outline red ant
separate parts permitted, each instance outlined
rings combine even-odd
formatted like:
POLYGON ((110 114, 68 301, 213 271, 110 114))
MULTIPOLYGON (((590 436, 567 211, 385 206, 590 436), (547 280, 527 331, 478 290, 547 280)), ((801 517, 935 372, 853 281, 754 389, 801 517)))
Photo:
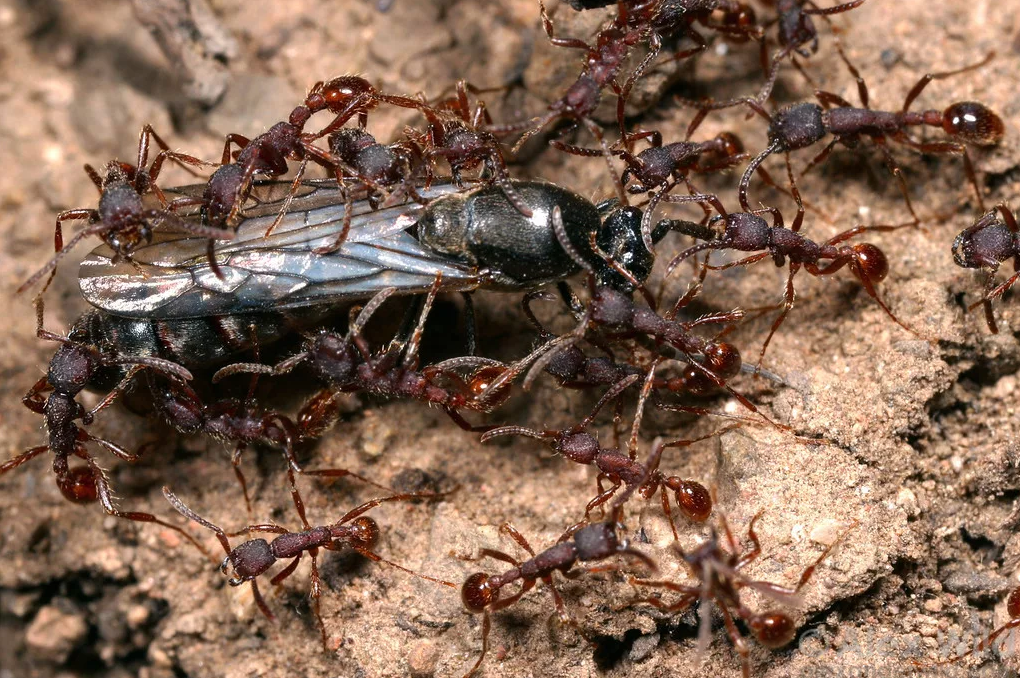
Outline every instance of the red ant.
MULTIPOLYGON (((897 180, 907 206, 916 225, 921 221, 914 210, 905 181, 887 146, 888 141, 897 142, 923 153, 959 154, 963 156, 966 174, 974 188, 982 211, 984 202, 966 144, 985 146, 997 144, 1004 134, 1004 126, 1000 118, 988 108, 978 102, 961 102, 952 104, 942 111, 932 110, 911 113, 910 106, 930 82, 980 68, 994 58, 994 52, 978 63, 954 71, 925 74, 908 93, 900 111, 878 111, 870 109, 867 86, 857 70, 841 50, 840 55, 856 80, 863 107, 855 107, 837 94, 816 90, 816 96, 822 104, 802 103, 786 107, 771 115, 756 100, 746 99, 741 101, 770 121, 768 133, 770 143, 746 168, 739 185, 739 198, 743 211, 750 212, 747 191, 751 176, 768 156, 778 152, 785 153, 789 167, 789 152, 811 146, 831 134, 834 138, 805 168, 805 172, 826 159, 836 144, 841 143, 852 148, 864 137, 870 138, 884 154, 886 164, 897 180), (930 126, 941 128, 949 138, 948 142, 918 142, 907 134, 907 127, 930 126)), ((742 102, 725 102, 729 105, 742 102)))
POLYGON ((23 404, 33 412, 44 416, 49 443, 31 448, 0 465, 0 476, 51 450, 53 454, 53 470, 57 486, 64 498, 72 502, 85 504, 99 501, 106 513, 115 517, 140 522, 155 523, 179 532, 197 546, 197 542, 181 529, 149 513, 122 511, 115 507, 113 493, 104 471, 86 447, 86 443, 95 443, 123 461, 134 462, 139 456, 110 441, 91 434, 75 422, 80 419, 82 426, 92 425, 96 414, 113 403, 117 397, 128 390, 135 376, 146 369, 188 380, 192 376, 187 370, 169 361, 153 357, 129 357, 103 353, 95 347, 43 329, 43 303, 37 298, 37 337, 60 344, 51 361, 46 375, 31 388, 22 399, 23 404), (87 411, 75 397, 102 372, 127 366, 127 372, 93 409, 87 411), (71 455, 85 461, 86 466, 71 468, 68 462, 71 455))
POLYGON ((985 214, 971 226, 965 229, 955 238, 952 248, 955 263, 964 268, 981 268, 989 273, 982 299, 967 309, 971 310, 983 304, 987 323, 991 333, 997 333, 998 329, 991 306, 992 300, 1005 294, 1020 278, 1020 230, 1014 215, 1005 204, 999 204, 991 211, 985 214), (994 276, 1000 265, 1012 258, 1014 273, 1003 283, 996 285, 994 276), (996 210, 1001 214, 1003 220, 996 219, 996 210))
MULTIPOLYGON (((484 660, 488 647, 488 638, 491 627, 491 614, 514 604, 540 580, 548 587, 561 622, 575 626, 553 582, 552 575, 557 571, 569 579, 578 576, 581 571, 572 570, 575 564, 603 561, 615 555, 625 555, 638 559, 652 571, 657 569, 656 564, 646 555, 630 547, 627 541, 618 539, 617 530, 622 526, 617 522, 623 502, 634 489, 630 487, 615 503, 612 520, 588 525, 581 524, 573 526, 562 535, 556 544, 537 554, 519 531, 509 523, 503 523, 499 532, 509 536, 532 557, 522 562, 502 551, 486 548, 480 549, 479 558, 489 557, 510 564, 512 568, 500 574, 492 575, 481 572, 470 575, 465 581, 461 589, 462 602, 469 613, 483 615, 482 628, 482 650, 480 656, 464 678, 474 675, 484 660), (500 599, 502 588, 517 581, 521 582, 520 589, 508 597, 500 599)), ((583 571, 595 572, 607 570, 609 566, 596 566, 583 571)))
POLYGON ((418 350, 426 319, 441 285, 441 275, 437 277, 426 298, 416 327, 406 346, 399 342, 376 354, 372 353, 361 332, 378 307, 397 291, 394 287, 381 291, 367 303, 351 326, 346 337, 328 332, 319 333, 306 341, 303 351, 274 366, 251 363, 239 363, 222 368, 213 377, 214 383, 233 374, 244 373, 275 375, 285 374, 304 363, 308 363, 319 378, 326 382, 332 391, 343 392, 363 391, 389 397, 402 397, 439 405, 463 430, 476 431, 488 428, 473 426, 460 415, 460 409, 488 412, 504 402, 509 393, 507 386, 524 367, 509 367, 498 362, 479 358, 462 358, 418 370, 418 350), (452 373, 451 368, 465 364, 485 365, 466 382, 452 373), (454 388, 447 388, 436 382, 440 376, 456 382, 454 388))
MULTIPOLYGON (((740 597, 741 589, 748 588, 784 604, 794 604, 798 594, 833 547, 845 537, 849 530, 825 548, 819 557, 803 571, 795 587, 789 588, 773 583, 751 579, 739 572, 761 554, 761 546, 753 527, 763 513, 759 512, 750 521, 747 536, 752 546, 748 551, 738 545, 724 516, 719 515, 727 546, 723 546, 714 528, 709 539, 690 552, 684 552, 677 541, 673 545, 696 581, 696 585, 631 578, 630 584, 667 589, 680 594, 679 600, 670 604, 658 598, 641 599, 635 602, 648 604, 668 612, 685 611, 699 601, 699 620, 698 653, 705 652, 710 641, 711 625, 711 607, 705 602, 713 601, 721 613, 727 633, 741 661, 743 678, 750 678, 750 649, 735 622, 735 618, 741 619, 759 643, 769 649, 777 649, 791 643, 797 631, 792 618, 788 614, 776 611, 756 612, 745 606, 740 597)), ((856 520, 849 529, 856 527, 856 520)))
POLYGON ((151 242, 154 225, 165 225, 172 229, 211 239, 230 240, 232 234, 181 219, 172 212, 164 195, 156 183, 165 161, 170 160, 184 166, 204 166, 209 164, 191 156, 172 151, 150 125, 145 125, 140 132, 136 165, 114 160, 105 165, 105 174, 101 176, 90 164, 83 168, 101 195, 96 209, 82 208, 63 211, 57 215, 54 236, 55 256, 18 288, 17 293, 21 293, 33 285, 46 274, 51 273, 40 293, 45 292, 60 260, 81 241, 93 235, 99 236, 114 252, 113 261, 129 260, 136 247, 151 242), (87 225, 64 244, 62 228, 63 222, 87 220, 87 225), (156 195, 164 209, 146 208, 142 199, 151 192, 156 195), (155 142, 161 150, 148 166, 150 140, 155 142))
POLYGON ((431 110, 428 105, 417 99, 382 93, 366 80, 358 76, 346 75, 323 82, 316 83, 307 96, 304 104, 312 113, 327 110, 335 115, 334 119, 317 133, 307 136, 311 139, 317 139, 337 131, 353 117, 358 115, 358 126, 363 128, 367 125, 368 113, 382 103, 426 112, 431 110))
POLYGON ((946 665, 958 662, 969 656, 978 654, 991 647, 998 637, 1007 632, 1020 627, 1020 586, 1012 590, 1007 598, 1006 609, 1009 618, 1007 622, 990 633, 987 637, 983 639, 971 650, 947 659, 926 664, 916 661, 911 662, 915 667, 924 668, 941 665, 946 665))
POLYGON ((705 266, 713 270, 723 270, 738 266, 746 266, 771 257, 778 268, 786 265, 789 258, 789 273, 782 302, 783 309, 774 322, 760 352, 757 365, 759 369, 771 339, 793 307, 795 299, 793 278, 801 268, 816 277, 833 274, 847 266, 861 283, 867 293, 893 321, 915 336, 916 332, 897 318, 877 293, 875 285, 885 279, 889 271, 888 259, 879 248, 869 243, 837 246, 842 243, 867 231, 892 231, 912 224, 856 226, 821 243, 814 242, 799 233, 805 213, 798 189, 790 173, 792 192, 798 203, 798 212, 789 229, 785 227, 781 213, 775 207, 764 210, 772 215, 773 223, 770 227, 765 219, 752 212, 727 213, 718 200, 710 195, 713 206, 719 211, 725 227, 722 235, 713 240, 695 245, 677 254, 667 266, 666 276, 687 258, 705 250, 732 250, 756 253, 742 259, 719 266, 705 266))
POLYGON ((411 570, 379 556, 374 550, 379 540, 380 530, 375 520, 362 514, 381 503, 439 496, 431 493, 398 494, 368 501, 349 511, 333 524, 313 527, 307 520, 299 496, 294 496, 304 530, 295 533, 274 523, 250 525, 235 533, 228 534, 187 507, 169 488, 164 486, 163 493, 168 502, 183 516, 212 531, 227 554, 219 568, 225 576, 231 570, 230 586, 238 586, 249 581, 257 607, 268 620, 275 621, 275 617, 260 592, 256 579, 265 573, 279 560, 292 559, 290 563, 270 580, 271 585, 278 586, 293 573, 306 552, 311 560, 311 596, 314 614, 319 628, 324 651, 331 651, 322 617, 320 600, 322 584, 318 569, 319 548, 337 552, 349 547, 361 555, 375 562, 380 562, 425 580, 455 588, 456 584, 431 577, 411 570), (269 542, 264 539, 251 539, 231 549, 228 537, 252 532, 260 532, 280 535, 269 542))

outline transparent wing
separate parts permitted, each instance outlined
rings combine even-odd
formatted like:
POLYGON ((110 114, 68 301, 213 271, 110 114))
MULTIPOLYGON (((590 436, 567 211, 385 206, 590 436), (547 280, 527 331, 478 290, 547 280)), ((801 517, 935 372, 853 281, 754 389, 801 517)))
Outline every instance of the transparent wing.
MULTIPOLYGON (((383 288, 394 287, 409 294, 426 292, 441 272, 445 290, 468 290, 478 287, 480 280, 477 269, 441 256, 423 247, 407 230, 417 222, 423 206, 412 202, 373 210, 364 198, 353 201, 350 231, 342 248, 328 255, 317 255, 312 250, 331 244, 342 229, 345 209, 343 195, 333 181, 306 183, 271 236, 264 235, 281 208, 281 198, 290 182, 272 182, 259 186, 254 207, 248 208, 233 240, 215 243, 215 256, 224 277, 220 279, 211 271, 207 257, 208 240, 177 233, 156 233, 152 243, 134 251, 131 261, 113 262, 113 252, 105 245, 94 250, 81 264, 79 278, 82 295, 89 303, 112 314, 129 317, 182 318, 221 315, 313 306, 371 297, 383 288)), ((449 184, 418 191, 427 200, 458 190, 449 184)), ((169 194, 193 195, 196 188, 186 187, 169 194)))

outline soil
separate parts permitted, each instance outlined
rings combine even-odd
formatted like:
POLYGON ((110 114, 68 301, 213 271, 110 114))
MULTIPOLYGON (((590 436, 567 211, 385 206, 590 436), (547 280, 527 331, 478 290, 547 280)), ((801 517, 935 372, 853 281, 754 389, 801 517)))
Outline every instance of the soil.
MULTIPOLYGON (((954 266, 949 245, 980 213, 958 156, 924 157, 893 147, 925 225, 867 236, 888 254, 892 273, 878 288, 894 314, 925 340, 895 325, 848 272, 825 279, 797 277, 797 305, 769 347, 764 365, 786 384, 742 376, 733 386, 794 434, 759 424, 665 455, 663 469, 717 487, 718 506, 741 535, 754 515, 764 553, 747 568, 751 577, 788 586, 840 536, 791 609, 802 630, 791 647, 773 653, 748 640, 753 676, 1017 675, 1020 663, 1012 642, 954 666, 913 668, 967 647, 1007 618, 1004 597, 1018 583, 1020 494, 1020 314, 1015 293, 995 304, 1001 333, 990 334, 979 312, 966 313, 984 283, 980 274, 954 266)), ((0 142, 8 170, 0 174, 0 335, 0 458, 10 458, 45 439, 40 418, 19 405, 20 396, 44 373, 54 346, 36 338, 30 297, 13 292, 49 255, 55 212, 96 203, 96 192, 80 166, 134 156, 138 129, 150 122, 172 145, 202 158, 218 159, 225 132, 254 135, 285 116, 315 81, 344 73, 362 73, 387 92, 440 94, 461 77, 480 87, 510 87, 485 96, 496 119, 512 120, 536 113, 577 75, 581 53, 549 46, 540 28, 536 0, 397 0, 386 14, 366 0, 213 0, 202 19, 218 50, 187 61, 170 62, 125 1, 0 0, 0 142)), ((323 653, 311 613, 307 561, 268 600, 277 622, 259 616, 247 586, 230 588, 210 562, 171 531, 118 520, 62 500, 43 456, 0 480, 0 678, 40 676, 462 676, 481 652, 481 617, 464 612, 457 592, 360 558, 333 552, 320 557, 323 614, 335 651, 323 653)), ((458 583, 472 572, 501 565, 468 561, 486 547, 524 556, 497 528, 510 520, 537 550, 552 545, 595 492, 594 469, 567 463, 533 440, 513 439, 481 445, 438 411, 415 403, 352 399, 342 422, 305 454, 316 467, 345 466, 387 485, 457 489, 437 502, 384 504, 371 512, 382 527, 381 555, 406 567, 458 583)), ((921 74, 958 68, 996 50, 996 59, 977 71, 931 83, 914 108, 979 99, 1001 115, 1008 131, 1001 145, 972 151, 989 206, 1002 200, 1020 208, 1020 5, 989 0, 872 0, 833 21, 867 82, 873 106, 894 109, 921 74)), ((630 602, 650 592, 628 584, 620 571, 556 580, 578 630, 557 623, 551 597, 540 587, 494 618, 484 676, 740 676, 742 667, 720 619, 714 619, 711 645, 699 651, 697 613, 670 614, 630 602)), ((158 441, 138 464, 125 464, 97 450, 124 507, 178 519, 160 494, 165 483, 208 520, 233 530, 249 522, 223 444, 175 435, 159 423, 115 407, 89 430, 131 448, 158 441)), ((859 152, 841 148, 798 182, 812 209, 803 230, 818 241, 859 223, 901 223, 909 216, 878 151, 864 143, 859 152)), ((634 121, 675 141, 693 116, 672 95, 724 98, 756 92, 762 79, 756 47, 716 41, 692 66, 666 67, 641 84, 634 100, 655 106, 634 121)), ((590 411, 595 395, 560 389, 544 378, 492 416, 492 420, 552 428, 572 425, 590 411)), ((786 273, 765 263, 710 276, 698 308, 720 310, 775 304, 786 273)), ((512 296, 479 294, 480 352, 504 360, 525 354, 534 337, 512 296)), ((598 199, 612 193, 603 161, 562 155, 535 143, 529 162, 512 167, 514 176, 546 178, 598 199)), ((278 454, 268 448, 244 456, 254 495, 254 519, 297 527, 278 454)), ((624 519, 634 544, 660 562, 659 579, 686 580, 659 503, 633 500, 624 519)), ((378 492, 353 482, 301 483, 312 521, 326 523, 378 492)), ((819 52, 802 63, 819 87, 856 102, 856 89, 823 26, 819 52)), ((70 258, 47 293, 46 324, 65 329, 84 308, 70 258)), ((720 425, 649 411, 639 441, 644 455, 655 438, 684 439, 720 425)), ((709 116, 696 138, 731 129, 754 151, 765 145, 765 124, 735 108, 709 116)), ((576 14, 565 5, 554 12, 559 34, 589 37, 611 10, 576 14)), ((371 115, 371 129, 383 140, 418 122, 412 111, 383 107, 371 115)), ((731 337, 751 362, 769 330, 772 314, 743 323, 731 337)), ((809 99, 813 87, 792 68, 784 68, 774 95, 777 103, 809 99)), ((281 382, 267 398, 294 412, 311 390, 297 379, 281 382)), ((698 186, 735 205, 736 173, 700 178, 698 186)), ((793 215, 792 201, 754 180, 751 196, 793 215)), ((458 330, 433 334, 428 352, 457 354, 458 330)), ((681 544, 690 550, 711 528, 680 521, 681 544)), ((544 303, 541 316, 560 331, 571 325, 554 303, 544 303)), ((672 235, 659 248, 661 262, 686 243, 672 235)), ((671 276, 666 297, 683 292, 687 271, 671 276)), ((724 397, 708 406, 740 415, 742 407, 724 397)), ((760 610, 775 603, 748 592, 747 605, 760 610)), ((219 548, 206 530, 187 526, 212 549, 219 548)), ((458 311, 452 299, 440 308, 450 324, 458 311)), ((180 172, 162 183, 190 181, 180 172)), ((767 164, 781 178, 782 162, 767 164)))

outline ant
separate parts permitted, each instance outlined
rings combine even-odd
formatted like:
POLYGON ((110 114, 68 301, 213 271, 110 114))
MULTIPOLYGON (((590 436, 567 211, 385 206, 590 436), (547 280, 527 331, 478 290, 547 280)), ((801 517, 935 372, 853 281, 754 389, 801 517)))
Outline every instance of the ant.
MULTIPOLYGON (((635 195, 649 193, 658 189, 650 199, 642 217, 641 232, 647 249, 652 252, 653 242, 651 223, 652 214, 659 202, 690 202, 689 198, 671 200, 669 193, 683 181, 694 194, 694 190, 688 179, 689 172, 710 173, 728 169, 747 157, 742 142, 735 134, 724 132, 709 140, 698 142, 686 140, 663 145, 661 132, 643 130, 627 135, 626 139, 628 148, 633 141, 649 139, 650 146, 635 155, 627 149, 611 149, 611 153, 622 158, 627 165, 620 178, 628 193, 635 195), (633 177, 634 183, 627 185, 633 177)), ((576 155, 592 157, 601 155, 601 151, 570 145, 558 140, 553 140, 549 143, 561 151, 576 155)), ((699 114, 691 124, 692 129, 697 127, 703 114, 699 114)))
MULTIPOLYGON (((681 2, 665 2, 661 0, 638 0, 620 3, 616 18, 595 36, 593 44, 577 39, 557 37, 544 3, 539 1, 544 30, 554 46, 586 50, 586 59, 582 72, 561 98, 549 105, 547 113, 525 122, 488 128, 497 135, 525 131, 514 147, 514 153, 530 138, 555 121, 567 118, 582 123, 597 141, 611 173, 615 177, 610 158, 612 154, 601 129, 591 118, 601 100, 601 93, 608 85, 618 97, 617 116, 620 129, 624 130, 624 110, 632 85, 649 68, 661 49, 663 39, 682 33, 696 42, 696 47, 671 55, 673 60, 682 60, 707 48, 707 41, 690 26, 696 19, 705 23, 714 11, 735 12, 745 11, 743 4, 726 0, 685 0, 681 2), (650 51, 622 85, 617 82, 617 78, 632 48, 643 40, 648 42, 650 51)), ((617 189, 621 202, 627 203, 621 182, 617 181, 617 189)), ((725 22, 713 28, 727 31, 725 22)), ((744 32, 742 28, 734 28, 739 32, 744 32)))
POLYGON ((669 275, 682 261, 700 252, 708 250, 731 250, 756 253, 744 258, 718 266, 705 266, 713 270, 723 270, 738 266, 746 266, 771 257, 778 268, 786 265, 789 258, 789 270, 782 305, 783 309, 773 323, 759 355, 757 366, 759 370, 771 339, 794 305, 795 297, 793 278, 802 268, 815 277, 830 275, 847 266, 858 279, 869 296, 876 301, 886 314, 901 327, 917 337, 916 332, 897 318, 878 294, 875 286, 887 277, 889 270, 888 259, 878 247, 869 243, 860 243, 853 245, 838 245, 868 231, 891 231, 913 224, 856 226, 818 244, 799 233, 805 213, 798 189, 790 171, 791 190, 798 204, 798 212, 789 229, 784 226, 782 214, 774 207, 763 210, 772 215, 772 225, 756 213, 748 212, 727 213, 719 200, 710 195, 711 203, 719 212, 724 223, 724 233, 715 239, 692 246, 676 255, 668 264, 665 275, 669 275))
MULTIPOLYGON (((776 11, 777 38, 781 49, 776 59, 780 59, 789 54, 793 65, 811 82, 794 55, 799 55, 807 59, 817 51, 819 38, 817 30, 811 17, 818 16, 831 25, 829 16, 850 11, 864 4, 865 0, 854 0, 830 7, 821 8, 812 0, 765 0, 767 4, 774 4, 776 11)), ((763 70, 767 73, 771 69, 768 62, 767 41, 763 39, 761 43, 761 59, 763 70)))
POLYGON ((361 514, 385 502, 437 497, 432 493, 414 493, 394 495, 368 501, 350 510, 334 523, 313 527, 307 519, 299 497, 295 497, 303 527, 302 531, 294 532, 273 523, 250 525, 235 533, 228 534, 186 506, 167 486, 162 489, 165 498, 181 515, 210 530, 215 534, 227 555, 220 564, 220 570, 226 576, 231 569, 229 584, 236 587, 246 582, 250 583, 255 603, 266 618, 275 622, 275 617, 260 592, 256 579, 265 573, 279 560, 293 559, 269 581, 274 586, 278 586, 295 571, 306 552, 311 560, 311 599, 324 650, 328 653, 337 646, 330 646, 321 612, 320 602, 322 583, 318 568, 319 548, 337 552, 349 547, 361 555, 375 562, 380 562, 425 580, 455 588, 456 584, 421 574, 383 558, 374 551, 380 536, 380 529, 375 520, 361 514), (280 535, 268 542, 262 538, 248 540, 231 549, 228 536, 258 532, 280 535))
POLYGON ((335 401, 314 397, 304 407, 298 417, 298 423, 283 414, 260 407, 253 399, 256 375, 245 399, 227 398, 208 404, 204 403, 195 391, 179 380, 150 380, 149 384, 156 410, 170 426, 181 433, 190 434, 201 431, 220 441, 236 443, 231 458, 234 473, 242 490, 247 508, 251 513, 251 504, 246 479, 240 467, 241 457, 248 445, 263 442, 282 448, 287 464, 287 473, 292 495, 296 504, 300 502, 294 474, 334 478, 349 476, 367 484, 389 491, 391 490, 347 469, 326 469, 306 470, 299 464, 294 449, 295 444, 327 429, 336 416, 335 401))
POLYGON ((166 160, 173 161, 184 167, 209 165, 198 158, 172 151, 150 125, 145 125, 139 135, 136 165, 114 160, 107 162, 102 176, 88 163, 83 168, 100 194, 97 209, 81 208, 63 211, 57 215, 54 236, 54 256, 17 289, 17 293, 22 293, 45 275, 50 274, 40 293, 45 292, 51 282, 59 261, 81 241, 93 235, 99 236, 114 252, 113 261, 128 260, 139 245, 151 242, 154 225, 166 225, 173 229, 212 239, 229 240, 233 235, 176 217, 156 182, 166 160), (87 225, 64 244, 62 225, 66 221, 87 221, 87 225), (146 208, 142 199, 151 192, 156 195, 164 209, 146 208), (151 141, 155 141, 160 150, 149 166, 148 159, 151 141))
POLYGON ((458 187, 463 187, 462 172, 483 165, 484 170, 503 191, 509 201, 523 215, 529 218, 534 215, 511 183, 506 164, 498 139, 482 125, 491 125, 492 120, 483 101, 478 101, 472 113, 467 95, 467 89, 477 90, 461 79, 456 86, 456 97, 447 109, 456 111, 456 117, 441 116, 437 110, 427 107, 422 109, 428 121, 428 129, 423 139, 428 157, 444 157, 450 166, 452 177, 458 187))
POLYGON ((364 326, 383 302, 397 292, 396 288, 383 289, 368 302, 351 325, 346 336, 324 331, 306 340, 303 351, 273 366, 256 363, 239 363, 222 368, 213 377, 214 383, 236 373, 283 375, 305 362, 335 392, 363 391, 382 396, 408 398, 438 405, 464 430, 477 432, 488 428, 471 426, 458 411, 464 408, 487 413, 504 402, 509 395, 506 385, 523 369, 480 358, 461 358, 418 370, 418 352, 425 322, 441 285, 441 275, 437 275, 424 303, 415 329, 407 343, 397 342, 374 355, 362 335, 364 326), (451 372, 451 367, 465 364, 485 365, 466 382, 451 372), (447 388, 435 382, 441 375, 455 382, 454 388, 447 388))
MULTIPOLYGON (((415 161, 421 157, 423 151, 412 141, 387 145, 379 143, 374 136, 361 127, 341 129, 329 136, 328 141, 333 161, 338 168, 338 184, 343 187, 341 172, 346 172, 371 190, 368 196, 371 206, 376 209, 381 203, 380 196, 387 196, 386 201, 405 194, 422 205, 426 202, 417 192, 412 183, 415 161)), ((313 250, 317 254, 328 254, 340 248, 347 238, 353 213, 353 191, 345 190, 346 201, 343 226, 333 243, 313 250)))
POLYGON ((942 111, 932 110, 911 113, 910 106, 931 81, 943 79, 982 67, 994 57, 994 51, 977 63, 953 71, 925 74, 909 91, 900 111, 879 111, 870 109, 868 89, 862 77, 840 48, 840 56, 856 80, 862 107, 856 107, 834 93, 819 91, 815 93, 821 105, 807 102, 788 106, 770 115, 756 99, 745 99, 741 101, 769 121, 769 145, 747 165, 739 185, 740 204, 745 212, 750 212, 747 191, 751 176, 767 157, 778 152, 784 153, 789 168, 789 152, 813 145, 830 134, 834 138, 805 168, 804 173, 826 159, 837 143, 852 148, 864 137, 871 139, 881 150, 888 168, 895 177, 915 225, 921 222, 914 209, 905 180, 888 147, 888 141, 894 141, 923 153, 963 155, 966 175, 975 190, 980 207, 984 211, 984 201, 966 144, 989 146, 997 144, 1005 134, 1002 120, 984 105, 976 102, 960 102, 952 104, 942 111), (919 141, 907 135, 907 129, 916 126, 940 127, 948 137, 948 141, 930 142, 919 141))
POLYGON ((722 544, 714 527, 709 538, 688 554, 674 541, 673 546, 698 584, 693 585, 664 580, 659 581, 630 578, 631 585, 661 588, 681 594, 676 602, 669 604, 657 597, 637 600, 668 612, 683 612, 699 601, 699 616, 698 653, 705 652, 710 641, 711 613, 707 601, 713 601, 721 613, 727 633, 741 661, 743 678, 750 678, 750 649, 735 622, 735 618, 742 620, 756 640, 768 649, 777 649, 791 643, 797 630, 790 615, 778 611, 756 612, 745 606, 740 597, 741 589, 748 588, 786 605, 797 603, 797 595, 830 552, 857 524, 856 519, 847 531, 824 549, 818 558, 803 571, 795 587, 789 588, 774 583, 750 579, 740 571, 760 555, 761 547, 754 526, 761 516, 761 511, 751 519, 746 537, 751 543, 751 549, 739 547, 724 516, 719 514, 726 545, 722 544))
POLYGON ((113 492, 104 471, 86 447, 86 443, 95 443, 123 461, 134 462, 139 456, 108 440, 93 435, 77 424, 78 419, 83 426, 92 425, 96 415, 128 390, 135 376, 142 370, 150 370, 190 381, 192 375, 183 367, 156 357, 115 355, 101 352, 95 347, 43 329, 43 306, 41 298, 36 297, 37 335, 40 339, 57 342, 59 346, 50 362, 47 374, 36 382, 21 401, 32 412, 43 415, 48 436, 47 444, 34 447, 0 465, 0 476, 51 450, 53 454, 53 470, 58 489, 67 501, 84 504, 99 501, 107 515, 134 521, 158 524, 178 532, 207 554, 193 538, 181 529, 149 513, 122 511, 115 507, 113 492), (93 409, 87 410, 76 400, 77 396, 98 374, 129 365, 124 375, 93 409), (82 459, 86 465, 72 468, 68 463, 71 455, 82 459))
MULTIPOLYGON (((639 379, 639 375, 632 375, 618 383, 602 396, 591 413, 575 426, 559 430, 539 430, 518 426, 503 426, 484 432, 479 441, 484 443, 497 437, 512 435, 528 437, 548 442, 553 450, 576 463, 595 466, 599 472, 598 480, 599 494, 586 505, 585 521, 595 508, 607 502, 621 486, 635 488, 645 500, 651 499, 661 486, 663 490, 661 496, 663 509, 676 539, 677 535, 666 490, 672 490, 678 507, 691 521, 700 522, 707 520, 712 510, 712 502, 708 490, 698 482, 673 476, 668 477, 658 470, 658 455, 653 460, 654 465, 647 467, 638 461, 633 453, 628 455, 615 448, 602 448, 596 436, 585 431, 603 407, 620 396, 622 392, 639 379), (603 477, 614 483, 607 491, 602 486, 603 477)), ((673 447, 684 447, 705 438, 694 440, 680 440, 661 444, 657 450, 673 447)))
POLYGON ((955 238, 952 248, 955 263, 964 268, 980 268, 989 272, 982 299, 967 308, 971 310, 983 304, 987 324, 991 333, 997 333, 998 329, 991 306, 992 300, 1005 294, 1020 278, 1020 230, 1014 215, 1005 204, 999 204, 971 226, 965 229, 955 238), (996 285, 994 276, 1000 265, 1012 258, 1014 273, 1003 283, 996 285), (1002 220, 996 219, 996 210, 1001 214, 1002 220))
POLYGON ((482 650, 480 656, 464 678, 474 675, 484 660, 488 647, 488 638, 491 627, 491 614, 514 604, 540 580, 549 588, 561 623, 577 626, 567 611, 562 599, 553 582, 552 574, 557 571, 567 578, 577 577, 583 571, 594 572, 607 570, 610 566, 596 566, 582 570, 573 570, 574 564, 599 562, 616 555, 630 556, 638 560, 654 572, 658 567, 647 555, 630 547, 628 541, 619 539, 616 531, 622 527, 618 522, 622 505, 636 485, 627 490, 615 503, 611 521, 571 526, 559 539, 556 544, 537 554, 522 534, 511 523, 504 523, 499 529, 500 533, 508 535, 532 557, 523 562, 501 551, 487 548, 480 549, 479 558, 489 557, 507 563, 513 567, 503 573, 492 575, 482 572, 471 574, 462 585, 461 596, 464 607, 471 614, 482 614, 482 650), (520 580, 520 589, 506 598, 500 598, 502 588, 520 580))
POLYGON ((998 637, 1007 632, 1020 627, 1020 586, 1012 590, 1007 598, 1006 608, 1009 618, 1007 622, 993 631, 985 638, 980 641, 975 647, 968 651, 950 658, 926 664, 916 661, 910 662, 916 667, 928 667, 956 663, 969 656, 978 654, 991 647, 998 637))

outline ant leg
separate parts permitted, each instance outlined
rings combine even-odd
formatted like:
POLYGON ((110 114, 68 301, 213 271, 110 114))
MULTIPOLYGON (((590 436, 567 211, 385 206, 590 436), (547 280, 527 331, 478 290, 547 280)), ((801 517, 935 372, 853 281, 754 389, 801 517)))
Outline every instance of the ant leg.
POLYGON ((246 448, 245 443, 238 443, 231 457, 232 466, 235 476, 240 484, 245 501, 248 515, 250 521, 253 513, 246 480, 244 475, 240 468, 241 454, 246 448))
POLYGON ((321 600, 322 582, 317 565, 318 549, 311 549, 309 552, 311 560, 311 569, 310 573, 311 589, 310 594, 312 602, 313 613, 316 618, 317 623, 320 632, 323 648, 326 653, 330 653, 330 648, 323 618, 321 612, 321 600))
POLYGON ((950 77, 983 67, 995 57, 995 52, 991 51, 980 61, 974 64, 966 66, 956 70, 936 73, 929 73, 923 76, 908 93, 905 99, 901 112, 906 113, 913 102, 923 91, 931 81, 944 79, 950 77))
MULTIPOLYGON (((750 649, 744 637, 740 632, 736 625, 732 615, 726 604, 720 603, 718 606, 723 619, 726 630, 735 651, 740 658, 743 678, 750 678, 751 674, 750 669, 750 649)), ((699 635, 699 645, 700 643, 700 633, 699 635)))
MULTIPOLYGON (((299 189, 308 165, 308 157, 303 157, 300 163, 286 195, 280 210, 272 223, 267 229, 263 236, 264 238, 268 238, 275 230, 288 212, 290 206, 299 189)), ((348 218, 345 210, 345 220, 348 218)))
POLYGON ((499 529, 499 533, 504 533, 511 538, 520 546, 533 557, 536 555, 535 552, 526 539, 511 523, 503 523, 499 529))
POLYGON ((491 620, 489 610, 483 611, 482 632, 482 649, 478 658, 472 668, 467 672, 463 678, 471 678, 477 672, 483 661, 488 649, 488 639, 491 628, 491 620))
POLYGON ((1 475, 27 462, 45 452, 49 450, 49 445, 41 445, 27 450, 20 455, 9 460, 0 466, 0 475, 1 475))
POLYGON ((45 275, 50 273, 40 293, 44 293, 53 279, 56 267, 61 259, 82 240, 93 235, 99 235, 110 229, 101 223, 97 223, 99 218, 98 212, 90 209, 76 209, 62 212, 57 217, 54 236, 55 253, 52 258, 17 289, 16 294, 20 294, 33 285, 45 275), (88 219, 91 223, 72 237, 66 246, 63 241, 61 221, 81 220, 88 219))
POLYGON ((543 28, 550 42, 555 46, 573 49, 582 49, 587 50, 591 49, 590 45, 582 40, 574 38, 560 38, 556 37, 553 23, 545 7, 543 0, 540 0, 540 10, 543 28))
POLYGON ((902 170, 896 162, 884 139, 876 136, 873 140, 882 152, 886 165, 890 172, 896 177, 899 188, 904 200, 913 220, 914 225, 921 225, 921 220, 914 209, 907 184, 902 172, 902 170))

